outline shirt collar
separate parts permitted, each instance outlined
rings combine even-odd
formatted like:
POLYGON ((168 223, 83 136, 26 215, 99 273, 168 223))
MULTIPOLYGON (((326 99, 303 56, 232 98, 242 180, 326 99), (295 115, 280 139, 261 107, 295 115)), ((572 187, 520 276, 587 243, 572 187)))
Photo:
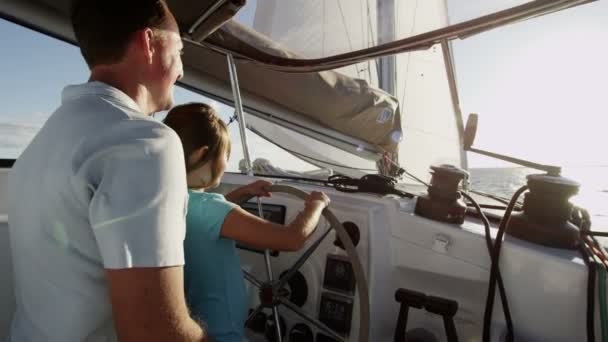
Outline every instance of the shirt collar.
POLYGON ((142 114, 142 111, 134 100, 126 94, 120 90, 105 83, 97 81, 92 81, 87 83, 76 85, 70 85, 64 88, 62 95, 62 101, 63 103, 87 96, 95 96, 102 97, 109 101, 142 114))

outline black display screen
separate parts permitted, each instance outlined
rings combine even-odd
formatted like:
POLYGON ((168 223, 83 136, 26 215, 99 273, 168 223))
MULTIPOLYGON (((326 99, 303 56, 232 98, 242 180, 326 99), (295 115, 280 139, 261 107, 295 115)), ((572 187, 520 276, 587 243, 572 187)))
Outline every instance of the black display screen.
MULTIPOLYGON (((286 207, 282 205, 268 204, 263 203, 262 206, 263 218, 271 222, 283 225, 285 222, 286 211, 286 207)), ((241 207, 248 212, 256 216, 259 216, 259 213, 257 203, 249 202, 241 203, 241 207)), ((264 250, 248 246, 241 243, 237 243, 237 248, 248 251, 256 253, 264 254, 264 250)), ((280 256, 278 251, 271 250, 269 254, 274 257, 280 256)))
POLYGON ((319 315, 319 320, 338 333, 346 335, 350 332, 353 304, 353 300, 350 298, 326 292, 322 294, 321 299, 319 315))
POLYGON ((328 255, 327 257, 323 285, 325 288, 350 294, 354 293, 356 283, 354 274, 351 263, 346 257, 338 255, 328 255))
MULTIPOLYGON (((271 222, 283 225, 285 223, 286 207, 282 205, 268 204, 262 203, 263 218, 271 222)), ((259 213, 257 203, 250 202, 246 202, 240 205, 243 209, 256 216, 259 216, 259 213)))

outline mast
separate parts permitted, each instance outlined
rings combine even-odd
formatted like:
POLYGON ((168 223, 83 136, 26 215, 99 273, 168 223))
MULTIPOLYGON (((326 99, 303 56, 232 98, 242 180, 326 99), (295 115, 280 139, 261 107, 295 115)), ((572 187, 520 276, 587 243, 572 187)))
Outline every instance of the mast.
MULTIPOLYGON (((391 42, 395 40, 396 32, 396 27, 395 23, 396 15, 396 8, 395 0, 377 0, 377 45, 391 42)), ((396 55, 389 55, 379 59, 378 68, 378 84, 381 89, 394 96, 397 96, 396 77, 396 55)), ((379 172, 384 175, 390 175, 392 167, 383 163, 384 158, 377 162, 376 167, 379 172)), ((396 154, 388 156, 395 163, 398 157, 396 154)))
POLYGON ((460 168, 468 169, 467 151, 463 148, 464 128, 462 112, 460 105, 455 69, 453 53, 451 47, 451 42, 444 40, 441 45, 442 47, 443 56, 450 89, 450 93, 457 127, 459 139, 461 143, 461 163, 460 168))
MULTIPOLYGON (((391 42, 395 40, 396 31, 395 22, 395 12, 396 14, 395 0, 377 0, 377 45, 391 42)), ((380 88, 394 96, 396 95, 396 56, 394 55, 384 57, 380 58, 378 74, 380 88)))

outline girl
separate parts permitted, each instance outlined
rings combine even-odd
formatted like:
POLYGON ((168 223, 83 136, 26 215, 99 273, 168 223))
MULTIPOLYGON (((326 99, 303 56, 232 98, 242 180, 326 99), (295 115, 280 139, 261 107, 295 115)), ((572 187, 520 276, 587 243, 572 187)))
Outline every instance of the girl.
POLYGON ((206 191, 219 185, 229 157, 231 145, 226 125, 216 114, 212 107, 198 102, 175 107, 168 114, 164 122, 174 130, 180 138, 184 149, 189 193, 185 246, 185 292, 192 314, 206 322, 211 336, 218 342, 241 342, 243 338, 244 324, 248 307, 246 292, 239 259, 235 245, 235 240, 256 248, 289 251, 294 251, 301 248, 316 226, 322 211, 329 203, 329 198, 321 192, 312 192, 305 202, 305 209, 287 226, 279 225, 250 214, 234 203, 246 201, 254 196, 270 196, 269 190, 270 182, 258 181, 237 189, 224 196, 206 191))

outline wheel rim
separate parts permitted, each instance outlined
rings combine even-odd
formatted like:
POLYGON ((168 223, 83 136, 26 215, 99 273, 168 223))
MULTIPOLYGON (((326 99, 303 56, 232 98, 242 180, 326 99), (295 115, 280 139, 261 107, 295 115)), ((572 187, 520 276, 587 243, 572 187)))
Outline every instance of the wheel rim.
MULTIPOLYGON (((364 271, 357 252, 349 235, 340 222, 330 209, 326 207, 322 214, 331 226, 314 242, 278 280, 259 281, 247 271, 243 270, 245 278, 260 290, 264 292, 264 300, 247 319, 246 325, 254 316, 265 308, 272 308, 275 321, 279 321, 278 306, 282 305, 306 321, 339 341, 346 341, 346 339, 316 319, 311 317, 286 297, 281 295, 281 290, 316 250, 333 228, 342 242, 347 255, 350 260, 355 277, 359 304, 359 321, 358 342, 367 342, 369 335, 369 290, 364 271)), ((310 194, 295 187, 280 184, 271 186, 270 191, 288 194, 304 200, 310 194)), ((278 341, 282 341, 280 330, 280 325, 275 324, 277 328, 278 341)), ((265 253, 266 263, 270 262, 267 252, 265 253)))

